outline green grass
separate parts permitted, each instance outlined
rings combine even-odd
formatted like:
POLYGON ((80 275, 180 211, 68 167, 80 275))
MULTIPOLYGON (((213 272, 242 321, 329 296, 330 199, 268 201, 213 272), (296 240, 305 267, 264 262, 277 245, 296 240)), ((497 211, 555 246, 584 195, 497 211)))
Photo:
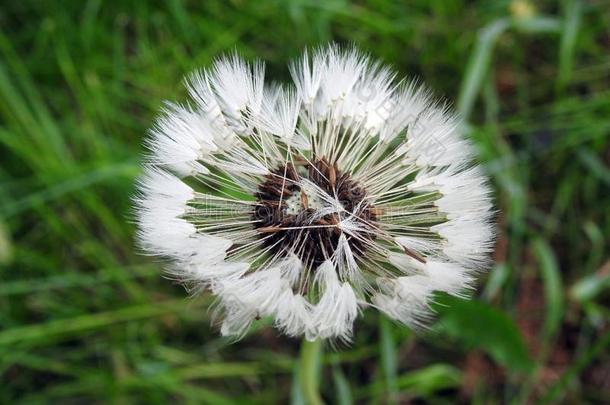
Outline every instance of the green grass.
POLYGON ((610 333, 610 56, 610 4, 606 1, 415 1, 365 0, 352 3, 340 0, 260 1, 4 1, 0 7, 0 397, 0 403, 36 402, 187 403, 303 403, 297 379, 299 342, 280 336, 265 321, 236 345, 219 337, 207 308, 211 297, 187 299, 182 288, 161 277, 160 264, 135 252, 129 202, 139 170, 142 139, 164 99, 184 100, 182 77, 197 67, 208 66, 217 54, 235 49, 247 57, 267 60, 269 78, 288 80, 287 62, 306 47, 333 41, 355 44, 397 68, 402 74, 419 77, 440 95, 452 100, 471 125, 469 132, 492 179, 496 193, 499 236, 493 271, 482 279, 476 301, 438 307, 439 319, 430 332, 417 335, 369 311, 357 323, 354 344, 334 350, 327 347, 321 359, 319 380, 322 398, 329 403, 394 403, 417 399, 435 403, 610 402, 608 386, 610 333))

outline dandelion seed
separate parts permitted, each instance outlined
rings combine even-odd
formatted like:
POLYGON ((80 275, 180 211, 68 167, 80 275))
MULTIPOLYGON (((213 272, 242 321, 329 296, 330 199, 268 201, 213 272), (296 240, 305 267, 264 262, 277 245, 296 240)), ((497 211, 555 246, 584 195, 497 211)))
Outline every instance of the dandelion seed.
POLYGON ((170 274, 197 290, 208 289, 216 296, 222 334, 240 337, 259 317, 272 317, 277 327, 287 335, 350 340, 356 318, 365 307, 373 307, 412 327, 422 327, 431 316, 429 305, 436 290, 463 297, 472 286, 477 272, 487 269, 494 236, 491 221, 493 213, 487 178, 473 162, 473 147, 461 134, 459 119, 445 106, 434 102, 429 92, 411 82, 396 82, 395 73, 356 50, 330 46, 305 55, 289 67, 295 86, 264 86, 264 65, 249 64, 235 55, 217 60, 211 69, 191 75, 187 84, 193 105, 167 107, 151 131, 147 143, 150 152, 135 202, 139 228, 138 239, 147 253, 171 258, 170 274))

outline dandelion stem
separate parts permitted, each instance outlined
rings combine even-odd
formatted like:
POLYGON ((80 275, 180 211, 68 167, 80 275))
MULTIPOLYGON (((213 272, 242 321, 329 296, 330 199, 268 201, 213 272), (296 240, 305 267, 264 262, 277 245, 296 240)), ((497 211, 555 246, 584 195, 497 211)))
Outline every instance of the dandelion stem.
POLYGON ((300 360, 300 383, 303 396, 307 405, 321 405, 324 403, 319 392, 319 383, 320 359, 322 351, 322 341, 318 339, 314 341, 310 341, 303 339, 301 347, 300 360))

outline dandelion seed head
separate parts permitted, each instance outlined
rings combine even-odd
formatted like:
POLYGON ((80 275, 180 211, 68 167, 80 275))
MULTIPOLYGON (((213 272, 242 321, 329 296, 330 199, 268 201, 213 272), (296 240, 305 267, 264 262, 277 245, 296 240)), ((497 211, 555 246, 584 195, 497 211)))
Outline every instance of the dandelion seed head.
POLYGON ((215 312, 222 334, 241 338, 258 318, 271 316, 277 329, 290 336, 351 340, 356 317, 369 306, 413 328, 424 327, 431 317, 430 304, 436 290, 465 298, 472 289, 478 273, 487 269, 494 242, 492 196, 483 170, 474 163, 474 148, 464 136, 461 121, 446 105, 434 101, 429 91, 412 81, 398 80, 396 72, 353 48, 343 49, 333 45, 307 52, 289 66, 293 85, 265 84, 263 63, 248 63, 235 54, 219 59, 208 69, 194 73, 185 81, 191 101, 188 105, 167 104, 149 134, 147 163, 134 198, 140 246, 148 253, 169 258, 168 272, 196 292, 208 290, 217 297, 215 312))

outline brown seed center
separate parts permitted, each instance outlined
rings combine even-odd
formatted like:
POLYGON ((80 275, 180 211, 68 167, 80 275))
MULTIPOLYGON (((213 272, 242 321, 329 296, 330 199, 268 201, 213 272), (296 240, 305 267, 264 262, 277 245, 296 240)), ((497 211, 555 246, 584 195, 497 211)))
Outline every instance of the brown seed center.
POLYGON ((374 234, 370 232, 371 222, 375 220, 375 209, 366 198, 366 191, 348 174, 338 170, 336 164, 331 164, 324 157, 307 162, 289 163, 276 169, 266 176, 265 180, 259 187, 257 198, 258 204, 253 214, 255 226, 264 242, 264 246, 270 248, 270 252, 282 256, 292 253, 296 254, 304 263, 313 269, 332 256, 338 245, 340 236, 343 232, 339 226, 342 219, 347 218, 358 221, 363 232, 344 234, 354 254, 358 256, 363 253, 367 242, 374 239, 374 234), (327 208, 331 206, 328 201, 338 201, 343 208, 340 212, 328 212, 327 208), (319 209, 325 209, 325 215, 320 215, 319 209))

